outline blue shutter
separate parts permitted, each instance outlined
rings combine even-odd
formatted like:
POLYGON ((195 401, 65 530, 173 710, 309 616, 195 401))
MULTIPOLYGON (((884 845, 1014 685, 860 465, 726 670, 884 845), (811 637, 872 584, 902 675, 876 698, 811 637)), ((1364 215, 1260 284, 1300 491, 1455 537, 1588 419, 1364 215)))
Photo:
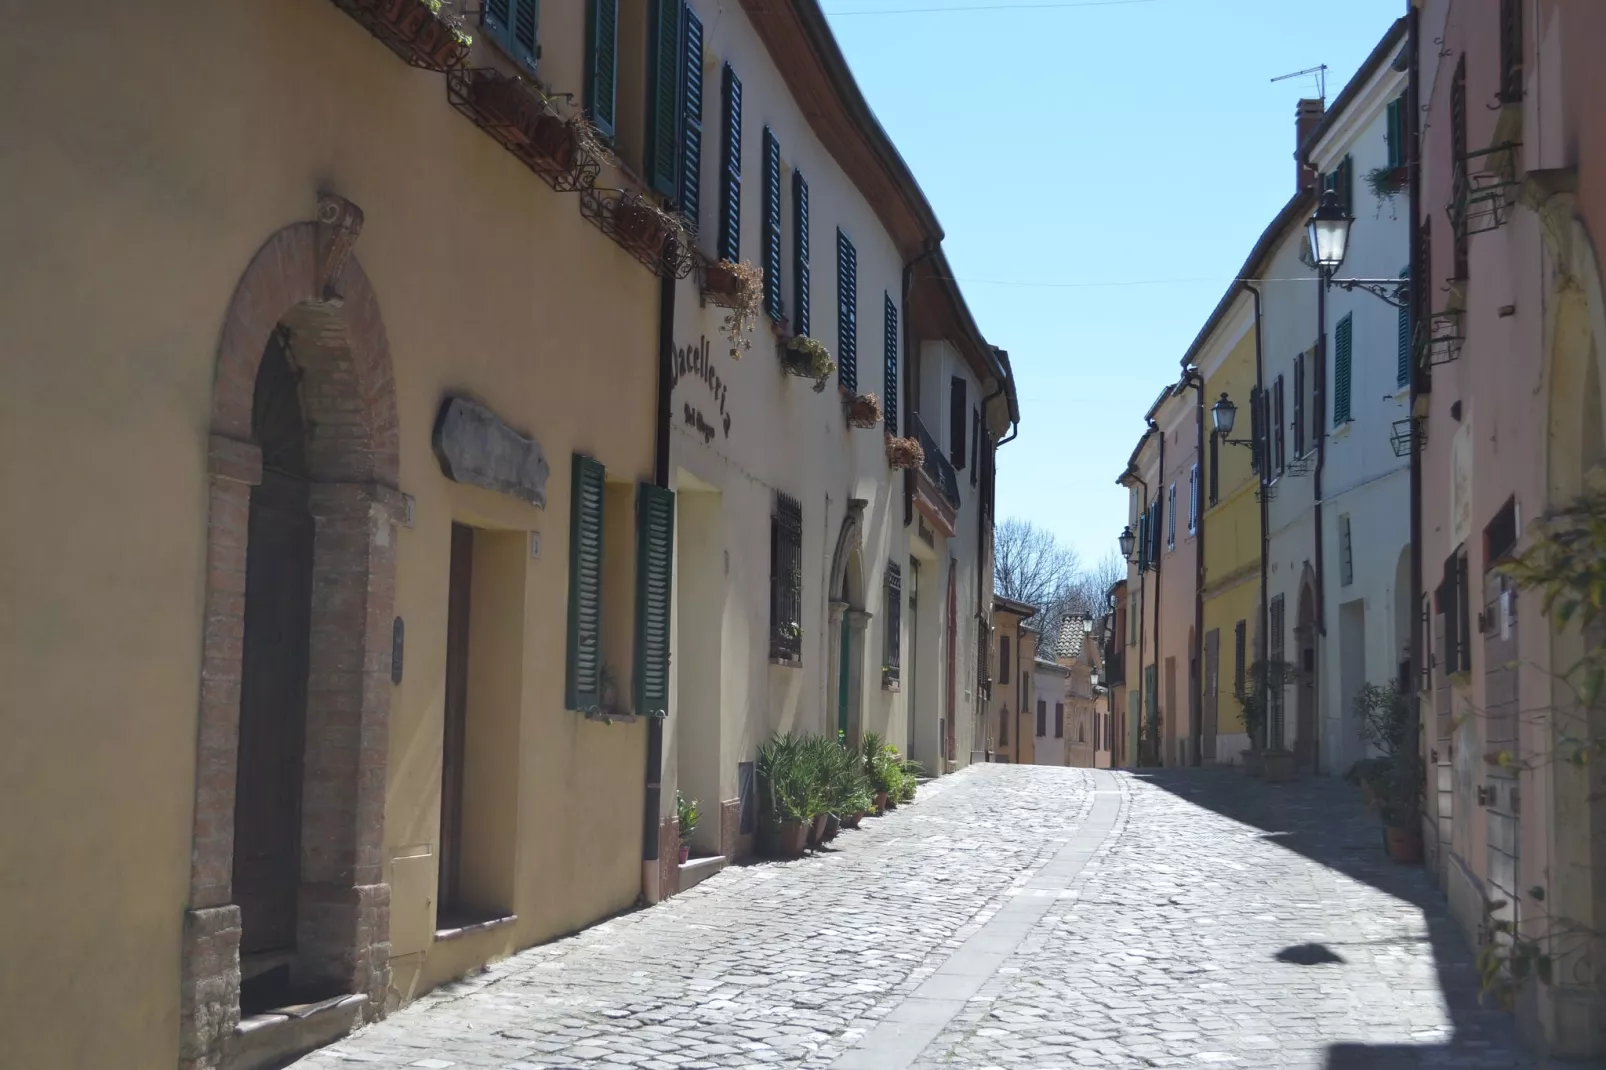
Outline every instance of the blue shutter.
POLYGON ((720 194, 720 219, 717 254, 722 259, 734 263, 740 260, 741 125, 742 86, 732 68, 726 63, 722 72, 723 110, 721 140, 722 160, 720 194))
MULTIPOLYGON (((1404 388, 1410 381, 1413 326, 1409 298, 1409 286, 1402 292, 1405 296, 1405 305, 1398 310, 1397 341, 1397 387, 1404 388)), ((1409 280, 1409 266, 1401 271, 1400 278, 1409 280)))
POLYGON ((576 454, 573 458, 571 495, 569 612, 566 669, 566 701, 568 709, 586 712, 596 710, 601 700, 602 653, 601 648, 601 616, 605 467, 594 459, 576 454))
POLYGON ((634 660, 635 713, 641 716, 663 717, 668 713, 674 514, 675 496, 672 491, 650 484, 641 484, 638 491, 636 622, 634 660))
POLYGON ((801 172, 793 170, 794 230, 794 330, 799 335, 808 336, 810 331, 810 262, 809 239, 809 207, 808 186, 801 172))
POLYGON ((763 171, 762 196, 763 228, 762 232, 765 310, 772 319, 779 321, 783 314, 781 291, 781 168, 778 142, 769 127, 763 129, 763 171))
POLYGON ((536 68, 537 52, 538 0, 486 0, 481 16, 482 23, 488 34, 500 44, 521 64, 533 72, 536 68))
POLYGON ((703 26, 696 13, 688 7, 683 11, 682 154, 680 166, 678 207, 693 229, 697 229, 700 222, 700 182, 703 99, 703 26))
POLYGON ((617 40, 618 0, 588 0, 587 12, 585 81, 587 114, 592 125, 603 137, 611 137, 615 134, 617 114, 617 40))
POLYGON ((894 436, 898 434, 900 405, 899 382, 898 309, 888 292, 884 304, 884 326, 885 396, 883 400, 883 417, 886 434, 894 436))
POLYGON ((681 103, 680 84, 682 41, 680 31, 681 0, 653 0, 649 37, 649 91, 645 161, 648 182, 652 189, 668 198, 675 198, 679 192, 680 126, 681 103))
POLYGON ((1333 422, 1335 427, 1352 419, 1351 397, 1352 349, 1352 315, 1347 315, 1339 321, 1335 331, 1334 392, 1333 422))
POLYGON ((856 339, 857 335, 856 304, 856 251, 851 241, 839 227, 837 233, 837 268, 838 362, 839 380, 842 386, 851 392, 857 393, 856 339))

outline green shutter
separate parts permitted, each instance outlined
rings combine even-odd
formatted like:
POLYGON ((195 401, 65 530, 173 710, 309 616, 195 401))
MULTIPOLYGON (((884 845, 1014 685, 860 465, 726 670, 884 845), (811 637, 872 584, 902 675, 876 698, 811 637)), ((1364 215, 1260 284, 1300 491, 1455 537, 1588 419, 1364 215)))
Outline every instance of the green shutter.
POLYGON ((1398 97, 1387 105, 1387 127, 1388 167, 1394 168, 1404 165, 1406 156, 1405 149, 1403 99, 1398 97))
MULTIPOLYGON (((1410 379, 1412 340, 1412 323, 1409 299, 1409 286, 1401 293, 1406 303, 1398 311, 1397 366, 1397 387, 1405 387, 1410 379)), ((1409 267, 1401 271, 1400 277, 1405 280, 1409 280, 1409 267)))
POLYGON ((587 712, 595 710, 600 703, 602 662, 601 627, 605 467, 594 459, 577 454, 573 458, 571 498, 569 614, 566 671, 566 702, 569 709, 587 712))
POLYGON ((808 197, 808 185, 802 173, 794 168, 793 176, 794 232, 794 297, 793 328, 796 334, 806 336, 810 334, 810 269, 808 197))
POLYGON ((482 23, 490 36, 500 44, 521 64, 532 71, 536 69, 538 28, 538 0, 486 0, 482 13, 482 23))
POLYGON ((1352 158, 1347 155, 1339 165, 1339 192, 1343 205, 1345 213, 1350 216, 1354 216, 1354 197, 1353 164, 1352 158))
POLYGON ((587 111, 593 127, 604 137, 613 137, 616 127, 618 0, 588 0, 586 38, 586 65, 585 78, 587 111))
POLYGON ((702 22, 689 6, 683 9, 682 90, 682 119, 679 209, 695 231, 700 225, 700 189, 703 95, 703 63, 704 41, 702 22))
POLYGON ((671 491, 651 484, 641 484, 638 493, 637 522, 636 626, 634 656, 635 713, 645 716, 662 717, 668 713, 673 546, 675 494, 671 491))
POLYGON ((728 63, 722 68, 722 86, 723 106, 721 136, 720 214, 717 253, 721 259, 735 263, 740 261, 740 226, 742 123, 742 84, 728 63))
POLYGON ((781 278, 782 255, 781 244, 781 165, 778 141, 768 126, 763 129, 762 147, 763 151, 762 206, 762 242, 764 281, 763 286, 765 311, 774 320, 780 320, 783 314, 781 278))
POLYGON ((649 39, 646 164, 648 182, 655 191, 672 199, 678 195, 681 99, 679 92, 680 84, 682 41, 680 33, 680 16, 682 0, 653 0, 649 39))
POLYGON ((1335 427, 1352 419, 1351 399, 1352 347, 1352 316, 1347 315, 1338 323, 1335 334, 1334 389, 1334 417, 1333 422, 1335 427))

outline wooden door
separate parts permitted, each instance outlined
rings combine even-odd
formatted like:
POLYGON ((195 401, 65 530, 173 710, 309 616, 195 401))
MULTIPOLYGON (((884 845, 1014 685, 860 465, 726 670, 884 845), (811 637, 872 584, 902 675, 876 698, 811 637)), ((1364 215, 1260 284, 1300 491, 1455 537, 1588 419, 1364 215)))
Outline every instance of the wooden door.
POLYGON ((241 955, 283 951, 295 947, 300 838, 302 777, 305 743, 314 530, 304 465, 301 421, 293 371, 279 346, 272 344, 259 372, 254 409, 254 432, 263 452, 264 476, 250 494, 234 832, 233 893, 242 915, 241 955))
POLYGON ((443 731, 441 813, 439 852, 439 893, 437 897, 437 921, 462 908, 460 890, 464 758, 466 739, 470 610, 474 533, 471 526, 452 524, 447 615, 447 650, 445 680, 445 711, 443 731))

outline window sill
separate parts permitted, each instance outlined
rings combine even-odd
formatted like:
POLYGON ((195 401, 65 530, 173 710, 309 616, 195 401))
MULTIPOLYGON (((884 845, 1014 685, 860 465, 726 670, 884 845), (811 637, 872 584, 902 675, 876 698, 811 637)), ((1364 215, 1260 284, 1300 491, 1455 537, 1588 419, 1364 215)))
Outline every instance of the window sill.
POLYGON ((795 668, 801 668, 802 662, 800 656, 794 657, 779 657, 772 654, 769 660, 770 664, 778 667, 795 668))
POLYGON ((589 711, 582 714, 585 719, 596 722, 607 724, 632 724, 644 719, 633 713, 607 713, 599 711, 589 711))
POLYGON ((883 678, 882 685, 882 690, 891 693, 897 693, 901 691, 901 681, 897 678, 891 679, 883 678))
POLYGON ((1354 419, 1352 418, 1336 426, 1332 432, 1330 437, 1336 441, 1347 437, 1352 431, 1354 424, 1354 419))
POLYGON ((514 924, 519 919, 515 913, 471 922, 467 921, 460 924, 439 928, 434 933, 434 942, 444 942, 462 938, 477 933, 491 930, 514 924))

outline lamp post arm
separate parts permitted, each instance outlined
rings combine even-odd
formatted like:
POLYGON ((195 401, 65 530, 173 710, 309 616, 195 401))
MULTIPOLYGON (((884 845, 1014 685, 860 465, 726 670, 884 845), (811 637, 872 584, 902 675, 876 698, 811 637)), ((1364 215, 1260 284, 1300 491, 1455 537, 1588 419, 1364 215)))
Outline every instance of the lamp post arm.
POLYGON ((1386 279, 1364 279, 1360 278, 1340 279, 1328 277, 1327 284, 1350 292, 1360 289, 1370 293, 1396 308, 1406 308, 1408 301, 1409 279, 1396 278, 1386 279))

